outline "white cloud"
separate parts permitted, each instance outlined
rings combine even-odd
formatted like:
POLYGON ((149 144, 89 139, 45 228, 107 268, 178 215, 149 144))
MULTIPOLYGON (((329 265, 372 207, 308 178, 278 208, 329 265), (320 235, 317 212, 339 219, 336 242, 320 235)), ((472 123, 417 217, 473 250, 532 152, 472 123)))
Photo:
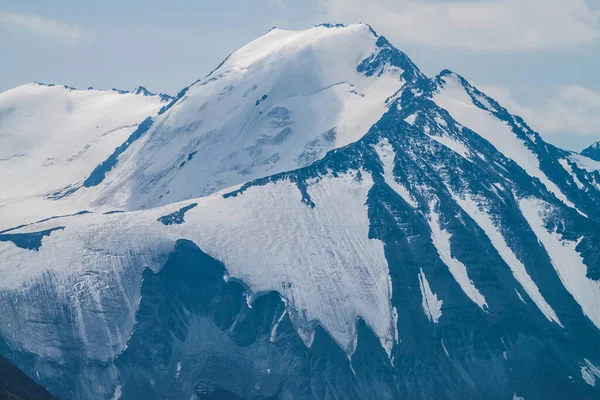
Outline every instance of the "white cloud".
POLYGON ((320 0, 324 13, 329 20, 349 23, 362 22, 371 24, 375 30, 380 30, 394 42, 425 45, 448 48, 458 48, 489 51, 502 51, 553 48, 563 48, 576 45, 595 43, 600 39, 600 10, 585 0, 460 0, 453 1, 433 0, 320 0))
POLYGON ((519 115, 533 128, 542 135, 561 134, 596 137, 600 134, 600 92, 596 92, 578 85, 569 85, 559 88, 554 95, 545 101, 535 104, 524 105, 513 97, 507 89, 496 85, 479 85, 478 88, 507 108, 511 113, 519 115))
POLYGON ((67 25, 52 19, 31 14, 26 14, 14 13, 0 10, 0 25, 11 25, 21 27, 36 33, 53 38, 67 45, 76 45, 81 38, 82 32, 78 26, 67 25))

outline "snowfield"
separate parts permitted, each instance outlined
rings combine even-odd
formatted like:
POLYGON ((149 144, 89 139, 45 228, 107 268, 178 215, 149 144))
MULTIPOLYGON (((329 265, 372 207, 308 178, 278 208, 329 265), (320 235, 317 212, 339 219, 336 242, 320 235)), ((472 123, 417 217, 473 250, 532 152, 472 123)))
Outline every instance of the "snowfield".
POLYGON ((586 276, 588 268, 584 263, 581 255, 576 249, 578 242, 563 239, 559 233, 548 231, 544 218, 552 212, 552 206, 536 199, 521 199, 519 205, 524 216, 527 220, 531 228, 545 248, 560 279, 565 287, 579 304, 584 314, 600 329, 600 282, 590 279, 586 276))
MULTIPOLYGON (((390 280, 382 242, 369 238, 366 196, 372 185, 370 174, 362 172, 360 181, 355 173, 337 177, 324 177, 310 185, 307 190, 316 207, 304 204, 296 184, 285 181, 250 188, 241 195, 225 198, 219 194, 195 200, 198 205, 185 213, 185 224, 164 225, 156 219, 176 210, 185 204, 172 205, 148 211, 102 215, 92 214, 49 221, 35 226, 35 230, 64 226, 43 239, 41 248, 37 251, 19 248, 11 242, 0 242, 0 252, 6 256, 0 259, 0 289, 17 289, 48 274, 61 285, 58 292, 64 293, 65 301, 83 302, 90 292, 99 306, 110 299, 102 298, 112 293, 101 290, 105 280, 97 280, 97 274, 110 276, 129 301, 123 316, 119 316, 122 326, 110 334, 111 349, 122 349, 134 322, 135 305, 139 299, 139 286, 127 286, 121 276, 130 274, 126 269, 148 266, 158 271, 177 239, 186 238, 195 242, 203 251, 224 263, 230 276, 246 283, 251 290, 250 297, 271 291, 279 291, 288 300, 290 314, 305 343, 310 347, 315 323, 319 322, 350 356, 354 352, 356 319, 361 316, 378 336, 389 355, 396 335, 392 316, 390 280), (66 283, 78 282, 75 288, 66 283)), ((83 318, 75 323, 91 354, 106 346, 87 338, 99 336, 90 329, 108 329, 105 322, 87 320, 83 318)), ((10 328, 9 319, 0 324, 5 335, 19 341, 18 331, 27 327, 10 328)), ((44 354, 43 343, 22 343, 27 350, 44 354)), ((32 309, 16 304, 25 313, 37 313, 32 309)), ((26 227, 10 233, 26 233, 34 228, 26 227)), ((101 358, 105 360, 116 354, 107 350, 101 358)))
POLYGON ((96 166, 113 152, 136 128, 146 117, 157 113, 166 103, 160 96, 118 92, 113 90, 79 90, 62 86, 31 83, 0 94, 0 189, 0 230, 26 222, 54 215, 73 213, 86 209, 86 204, 60 205, 47 197, 59 197, 78 185, 96 166))
MULTIPOLYGON (((554 182, 550 180, 540 168, 539 161, 535 153, 528 149, 523 141, 514 133, 506 122, 495 117, 489 110, 494 110, 488 103, 488 109, 483 109, 474 104, 471 97, 456 75, 451 74, 444 77, 444 83, 434 97, 435 102, 450 113, 456 121, 469 128, 480 135, 505 156, 514 161, 531 176, 539 179, 551 193, 571 208, 577 208, 573 204, 554 182)), ((479 101, 486 100, 479 96, 479 101)))

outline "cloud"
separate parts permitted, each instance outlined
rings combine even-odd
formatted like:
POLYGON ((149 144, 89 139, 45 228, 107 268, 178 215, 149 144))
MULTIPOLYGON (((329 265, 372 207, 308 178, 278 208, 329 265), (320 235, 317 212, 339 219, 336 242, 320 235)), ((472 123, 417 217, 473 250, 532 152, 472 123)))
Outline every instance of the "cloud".
POLYGON ((519 115, 533 128, 542 135, 561 134, 574 135, 582 137, 598 137, 600 133, 600 92, 596 92, 578 85, 569 85, 559 88, 554 95, 545 101, 535 104, 524 105, 513 97, 506 88, 495 85, 479 85, 478 88, 507 108, 511 113, 519 115))
POLYGON ((392 42, 423 45, 441 48, 449 48, 491 51, 502 51, 559 48, 596 43, 600 38, 600 8, 593 5, 596 0, 392 0, 320 0, 323 12, 330 21, 363 22, 371 24, 375 30, 381 30, 392 42))
POLYGON ((55 39, 66 45, 74 45, 78 43, 82 36, 82 32, 80 28, 76 26, 68 25, 64 24, 52 19, 36 15, 15 13, 0 10, 0 25, 9 25, 21 27, 33 32, 55 39))
POLYGON ((284 0, 268 0, 270 3, 275 5, 281 8, 286 8, 286 6, 283 1, 284 0))

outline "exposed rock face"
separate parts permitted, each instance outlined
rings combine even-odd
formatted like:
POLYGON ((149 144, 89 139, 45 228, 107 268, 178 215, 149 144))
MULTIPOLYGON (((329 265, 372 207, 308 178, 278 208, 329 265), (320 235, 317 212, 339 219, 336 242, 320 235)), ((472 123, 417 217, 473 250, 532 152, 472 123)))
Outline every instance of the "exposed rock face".
POLYGON ((31 400, 29 399, 50 400, 55 399, 47 390, 33 381, 17 368, 5 359, 0 356, 0 398, 8 400, 31 400))
POLYGON ((596 142, 585 149, 581 152, 581 154, 594 160, 599 161, 600 161, 600 142, 596 142))

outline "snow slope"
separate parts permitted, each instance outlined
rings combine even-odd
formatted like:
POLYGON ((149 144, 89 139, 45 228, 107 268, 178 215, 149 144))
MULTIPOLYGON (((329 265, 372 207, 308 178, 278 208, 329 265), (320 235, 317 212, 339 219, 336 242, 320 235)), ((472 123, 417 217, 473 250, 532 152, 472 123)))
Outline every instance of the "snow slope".
POLYGON ((439 215, 435 209, 438 206, 434 203, 430 204, 430 213, 428 217, 428 221, 431 231, 432 242, 438 252, 441 259, 448 268, 450 272, 465 294, 484 311, 488 306, 485 298, 478 289, 468 274, 466 266, 456 258, 452 254, 450 239, 452 235, 440 225, 440 220, 439 215))
POLYGON ((562 326, 562 325, 555 312, 540 293, 539 289, 527 272, 526 268, 509 247, 502 235, 500 230, 494 223, 491 217, 485 211, 486 206, 477 204, 478 203, 467 196, 463 199, 456 197, 454 198, 461 207, 483 230, 499 253, 502 258, 510 268, 516 279, 549 321, 553 321, 562 326))
POLYGON ((442 310, 443 300, 438 300, 437 295, 432 292, 428 282, 424 273, 421 268, 419 275, 419 284, 421 292, 422 298, 422 306, 424 311, 428 318, 434 323, 438 323, 439 319, 442 315, 442 310))
POLYGON ((395 179, 394 172, 394 166, 395 153, 393 148, 386 139, 376 145, 375 149, 378 155, 379 159, 383 165, 384 173, 384 178, 387 185, 394 190, 397 194, 401 196, 403 200, 413 207, 418 207, 418 204, 405 186, 404 186, 395 179))
POLYGON ((215 71, 182 91, 175 104, 155 119, 152 127, 126 152, 120 156, 118 164, 99 182, 92 182, 85 190, 99 193, 93 206, 120 209, 138 209, 206 195, 249 180, 308 165, 324 156, 327 151, 344 146, 361 138, 386 110, 386 99, 399 90, 408 80, 413 81, 423 76, 407 57, 374 33, 368 25, 360 24, 346 27, 330 27, 320 26, 301 31, 273 30, 233 53, 215 71))
MULTIPOLYGON (((11 158, 9 183, 19 182, 20 187, 5 202, 20 202, 8 208, 0 209, 0 215, 24 215, 33 209, 44 210, 45 215, 67 215, 83 210, 109 211, 142 209, 206 195, 250 180, 309 165, 330 151, 360 139, 387 109, 387 100, 405 85, 425 78, 416 66, 402 53, 364 24, 345 27, 319 26, 302 31, 273 30, 231 54, 217 69, 185 89, 169 104, 160 102, 168 99, 162 95, 153 95, 142 87, 121 95, 119 103, 109 103, 120 92, 72 91, 57 87, 50 88, 33 86, 10 91, 3 95, 9 100, 23 92, 38 99, 29 102, 38 118, 53 115, 50 128, 63 138, 75 136, 82 139, 64 144, 37 144, 35 162, 44 166, 43 174, 23 173, 16 167, 18 162, 31 164, 29 158, 19 161, 20 154, 27 152, 27 145, 14 146, 2 158, 11 158), (35 111, 44 98, 31 90, 48 92, 47 97, 63 90, 65 99, 43 113, 35 111), (20 199, 34 194, 38 196, 21 204, 20 199), (103 94, 96 101, 91 98, 94 92, 103 94), (62 166, 67 164, 74 166, 67 173, 62 166), (49 201, 43 199, 49 193, 55 193, 49 201)), ((24 119, 29 111, 23 111, 4 123, 6 127, 28 124, 24 119)), ((24 125, 23 129, 45 135, 43 140, 52 143, 38 125, 24 125)), ((0 229, 16 225, 4 218, 0 229)), ((31 144, 41 142, 31 135, 31 144)))
POLYGON ((551 258, 552 264, 564 285, 581 307, 584 314, 600 329, 600 282, 590 279, 586 275, 588 268, 576 248, 582 238, 577 241, 573 241, 563 238, 560 233, 549 231, 546 227, 545 218, 552 214, 552 206, 535 199, 521 199, 519 204, 524 216, 551 258))
POLYGON ((600 162, 590 158, 576 154, 572 154, 569 158, 573 161, 581 168, 591 172, 598 171, 600 171, 600 162))
POLYGON ((433 99, 438 105, 448 111, 456 121, 476 132, 493 145, 505 156, 514 161, 526 171, 529 175, 539 179, 551 193, 570 207, 577 208, 551 179, 540 169, 540 163, 535 153, 529 149, 523 141, 513 132, 508 124, 494 116, 491 111, 498 111, 482 96, 478 96, 468 92, 469 87, 464 85, 456 74, 449 73, 442 76, 443 81, 433 99), (477 96, 477 100, 481 102, 484 108, 480 107, 474 103, 472 96, 477 96))
POLYGON ((0 94, 0 173, 2 177, 0 195, 0 212, 2 223, 0 230, 18 221, 19 217, 47 217, 49 210, 41 205, 46 197, 59 196, 74 187, 135 130, 138 124, 148 116, 155 114, 169 99, 156 95, 121 93, 117 91, 79 90, 64 86, 30 83, 0 94))
MULTIPOLYGON (((350 356, 354 351, 356 338, 356 319, 362 317, 378 336, 389 355, 396 336, 392 313, 390 280, 382 243, 369 237, 366 197, 373 183, 368 173, 363 172, 359 180, 356 171, 343 176, 326 176, 308 185, 307 192, 316 206, 312 208, 303 203, 301 193, 295 183, 284 181, 251 188, 241 194, 225 198, 219 194, 196 200, 198 205, 185 213, 185 223, 165 225, 157 218, 183 206, 179 204, 144 212, 120 214, 92 214, 52 220, 10 232, 15 234, 66 226, 44 238, 38 252, 20 248, 11 242, 0 242, 0 289, 14 289, 27 282, 43 280, 48 273, 60 285, 61 301, 71 297, 82 311, 74 326, 89 354, 100 360, 108 360, 122 349, 134 322, 135 300, 139 295, 139 279, 129 283, 123 277, 132 273, 128 269, 146 265, 157 271, 178 238, 189 238, 210 255, 227 265, 229 276, 247 283, 251 296, 277 290, 288 299, 292 320, 306 343, 310 347, 316 323, 320 323, 350 356), (110 302, 113 292, 102 290, 108 278, 127 302, 127 306, 113 316, 117 329, 105 317, 89 314, 89 307, 110 302), (61 283, 77 281, 75 287, 61 283)), ((43 304, 33 307, 16 303, 12 304, 25 319, 26 326, 11 324, 14 315, 5 312, 0 328, 4 337, 10 338, 29 351, 48 356, 59 356, 42 342, 25 342, 19 335, 20 331, 34 328, 43 317, 43 304)))

